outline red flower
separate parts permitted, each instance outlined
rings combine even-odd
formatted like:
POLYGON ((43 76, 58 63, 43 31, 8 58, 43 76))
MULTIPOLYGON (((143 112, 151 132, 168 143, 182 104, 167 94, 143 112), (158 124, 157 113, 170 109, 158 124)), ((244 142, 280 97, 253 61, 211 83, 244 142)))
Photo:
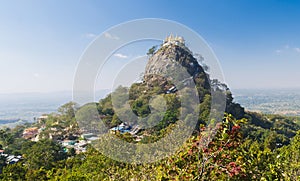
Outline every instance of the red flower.
POLYGON ((237 126, 233 126, 232 128, 232 132, 235 132, 240 129, 240 126, 238 124, 237 126))
POLYGON ((231 162, 230 161, 229 166, 234 167, 236 166, 236 163, 235 162, 231 162))

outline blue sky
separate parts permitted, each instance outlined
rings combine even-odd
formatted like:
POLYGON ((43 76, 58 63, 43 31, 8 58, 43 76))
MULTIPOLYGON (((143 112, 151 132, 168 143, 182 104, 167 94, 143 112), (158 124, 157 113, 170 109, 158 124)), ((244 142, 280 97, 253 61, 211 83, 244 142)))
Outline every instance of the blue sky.
POLYGON ((144 1, 133 0, 113 1, 33 1, 1 1, 0 13, 0 92, 46 92, 66 90, 71 90, 76 69, 80 56, 97 35, 114 25, 137 18, 163 18, 179 22, 193 29, 205 39, 214 51, 219 60, 224 73, 226 83, 232 88, 299 88, 300 66, 300 1, 264 1, 256 0, 242 1, 238 0, 216 1, 164 1, 160 0, 144 1))

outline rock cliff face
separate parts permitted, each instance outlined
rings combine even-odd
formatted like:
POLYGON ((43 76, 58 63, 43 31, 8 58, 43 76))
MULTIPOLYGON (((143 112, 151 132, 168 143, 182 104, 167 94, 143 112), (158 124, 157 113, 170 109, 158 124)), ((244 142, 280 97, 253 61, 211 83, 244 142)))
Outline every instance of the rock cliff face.
POLYGON ((180 44, 165 42, 161 48, 159 49, 150 57, 145 70, 144 80, 147 85, 151 87, 156 86, 160 86, 166 89, 170 88, 170 85, 174 84, 174 79, 179 80, 185 85, 191 84, 196 85, 199 93, 199 97, 203 97, 206 92, 207 94, 210 90, 210 86, 208 77, 198 62, 193 56, 191 51, 182 43, 180 44), (183 72, 176 70, 179 65, 183 71, 184 69, 184 76, 183 72), (164 76, 168 74, 170 76, 164 76))

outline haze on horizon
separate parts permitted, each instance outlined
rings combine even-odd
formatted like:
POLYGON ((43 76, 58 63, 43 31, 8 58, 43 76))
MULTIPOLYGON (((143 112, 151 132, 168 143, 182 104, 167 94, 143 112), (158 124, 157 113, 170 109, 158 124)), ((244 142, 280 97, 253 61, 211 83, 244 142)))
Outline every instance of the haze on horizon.
MULTIPOLYGON (((179 1, 161 1, 155 0, 150 2, 142 1, 105 1, 101 2, 89 1, 83 3, 79 1, 36 1, 30 0, 28 1, 6 1, 1 3, 0 10, 0 20, 1 24, 0 33, 0 93, 35 92, 49 92, 67 90, 72 90, 74 76, 80 57, 89 44, 101 33, 112 26, 135 19, 146 18, 161 18, 176 21, 185 25, 194 30, 206 40, 214 51, 220 62, 226 82, 231 89, 263 88, 267 89, 294 88, 300 88, 300 68, 300 26, 299 22, 300 12, 300 2, 294 1, 261 1, 257 0, 239 1, 190 1, 186 3, 179 1)), ((143 48, 135 55, 126 52, 114 54, 115 62, 128 60, 142 54, 147 54, 143 48)), ((109 83, 102 82, 101 88, 109 88, 109 83)), ((106 70, 108 72, 120 64, 117 63, 106 70)))

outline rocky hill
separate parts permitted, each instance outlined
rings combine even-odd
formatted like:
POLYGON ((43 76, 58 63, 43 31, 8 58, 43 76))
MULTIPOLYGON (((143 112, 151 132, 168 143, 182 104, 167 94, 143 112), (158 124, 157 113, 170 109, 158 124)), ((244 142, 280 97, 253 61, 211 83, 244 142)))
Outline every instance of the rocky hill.
POLYGON ((149 59, 145 70, 144 81, 148 86, 152 87, 157 85, 162 86, 165 90, 171 87, 175 84, 186 86, 191 85, 196 85, 199 93, 199 97, 203 98, 204 94, 209 92, 210 88, 210 85, 208 77, 204 70, 199 64, 196 58, 193 57, 192 53, 185 45, 183 38, 179 37, 171 37, 167 37, 163 44, 149 59))

